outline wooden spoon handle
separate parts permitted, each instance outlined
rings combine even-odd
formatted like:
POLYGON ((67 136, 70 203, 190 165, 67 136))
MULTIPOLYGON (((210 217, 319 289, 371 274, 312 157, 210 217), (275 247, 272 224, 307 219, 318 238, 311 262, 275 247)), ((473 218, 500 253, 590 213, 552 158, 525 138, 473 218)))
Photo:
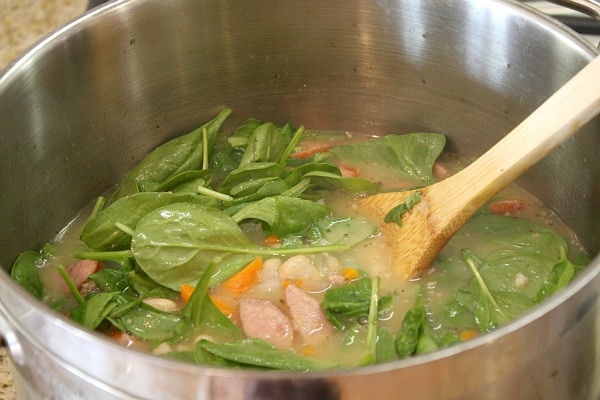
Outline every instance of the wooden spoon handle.
POLYGON ((465 207, 474 211, 554 149, 600 112, 600 56, 586 66, 512 131, 488 151, 461 172, 442 182, 447 199, 452 199, 453 207, 446 207, 446 219, 464 211, 465 207))

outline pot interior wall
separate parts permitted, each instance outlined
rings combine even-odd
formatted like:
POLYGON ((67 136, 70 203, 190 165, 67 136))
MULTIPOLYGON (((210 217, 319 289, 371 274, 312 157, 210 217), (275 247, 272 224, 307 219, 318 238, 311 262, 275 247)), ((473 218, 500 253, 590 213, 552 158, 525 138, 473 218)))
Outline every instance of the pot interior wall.
MULTIPOLYGON (((381 133, 417 131, 439 131, 449 135, 449 150, 468 157, 480 154, 511 129, 589 59, 593 52, 550 32, 539 17, 524 16, 517 10, 495 1, 438 3, 425 1, 365 2, 254 2, 246 5, 232 2, 152 1, 118 3, 103 15, 92 16, 37 48, 4 76, 0 93, 0 191, 1 195, 0 260, 5 266, 21 249, 37 247, 64 225, 82 206, 115 183, 149 149, 204 122, 225 105, 235 109, 231 125, 250 117, 301 124, 311 129, 381 133)), ((598 183, 599 168, 592 155, 599 139, 597 120, 526 176, 523 182, 574 227, 594 254, 598 249, 598 183)))

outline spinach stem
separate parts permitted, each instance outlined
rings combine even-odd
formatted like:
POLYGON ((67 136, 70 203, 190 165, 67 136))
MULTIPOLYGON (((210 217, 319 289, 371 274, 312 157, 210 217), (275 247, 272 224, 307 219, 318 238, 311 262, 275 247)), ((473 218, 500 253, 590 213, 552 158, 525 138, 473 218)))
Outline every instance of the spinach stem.
POLYGON ((132 237, 134 236, 135 232, 135 231, 127 226, 120 222, 116 222, 114 225, 114 226, 128 235, 132 237))
POLYGON ((207 130, 206 125, 204 125, 202 130, 203 148, 202 169, 203 170, 207 170, 208 168, 208 156, 209 158, 208 149, 208 134, 207 130))
POLYGON ((463 248, 462 255, 467 264, 472 271, 483 293, 488 299, 501 316, 507 321, 509 320, 508 316, 503 312, 484 280, 480 273, 476 264, 475 256, 469 251, 463 248))
POLYGON ((72 294, 77 301, 79 305, 84 305, 85 301, 83 297, 77 288, 63 265, 57 265, 56 268, 66 284, 72 294))
POLYGON ((207 188, 203 186, 199 186, 196 191, 200 194, 220 200, 226 202, 232 201, 234 199, 233 197, 223 193, 218 192, 214 190, 207 188))
POLYGON ((106 198, 103 196, 99 196, 96 201, 94 206, 87 220, 88 222, 94 218, 95 218, 98 213, 102 210, 106 202, 106 198))
MULTIPOLYGON (((270 248, 266 247, 246 248, 216 245, 194 244, 188 245, 173 245, 169 247, 174 248, 176 247, 181 248, 195 249, 199 251, 217 251, 240 254, 265 255, 286 255, 309 254, 317 254, 327 252, 347 251, 351 246, 344 244, 336 244, 316 246, 310 246, 294 248, 270 248)), ((81 255, 86 253, 77 253, 81 255)))
POLYGON ((122 250, 120 251, 88 251, 78 252, 74 254, 75 257, 81 259, 91 259, 103 261, 119 261, 123 259, 132 257, 132 254, 130 250, 122 250))
POLYGON ((305 129, 302 125, 295 133, 288 145, 281 155, 279 159, 278 164, 284 167, 286 165, 290 155, 293 151, 301 139, 305 131, 305 129))
POLYGON ((302 179, 299 183, 285 191, 286 192, 281 193, 281 196, 293 197, 297 197, 307 189, 309 188, 311 184, 310 179, 305 178, 307 179, 302 179))
POLYGON ((371 289, 370 304, 368 316, 367 346, 368 352, 374 357, 376 352, 377 340, 378 311, 379 291, 380 277, 378 276, 372 279, 371 284, 371 289))

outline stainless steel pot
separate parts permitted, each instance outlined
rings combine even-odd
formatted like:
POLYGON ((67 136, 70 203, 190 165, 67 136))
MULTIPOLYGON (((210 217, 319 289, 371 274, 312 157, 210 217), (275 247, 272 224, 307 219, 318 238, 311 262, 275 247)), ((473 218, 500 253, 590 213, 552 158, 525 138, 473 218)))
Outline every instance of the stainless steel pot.
MULTIPOLYGON (((232 126, 251 116, 275 121, 300 123, 314 129, 378 133, 437 130, 449 135, 449 150, 466 157, 483 153, 598 53, 566 27, 516 2, 496 0, 317 0, 293 1, 121 0, 102 6, 42 40, 0 76, 0 261, 6 270, 19 251, 41 246, 85 204, 110 187, 152 147, 207 120, 225 105, 233 108, 232 126)), ((10 353, 21 398, 90 399, 404 399, 595 399, 600 395, 600 261, 598 257, 567 289, 511 324, 478 339, 439 352, 402 361, 343 372, 303 374, 224 370, 183 364, 124 349, 95 334, 84 331, 29 296, 0 271, 0 329, 10 353)), ((519 180, 572 226, 592 255, 600 250, 600 164, 596 157, 600 142, 600 120, 596 119, 519 180)))

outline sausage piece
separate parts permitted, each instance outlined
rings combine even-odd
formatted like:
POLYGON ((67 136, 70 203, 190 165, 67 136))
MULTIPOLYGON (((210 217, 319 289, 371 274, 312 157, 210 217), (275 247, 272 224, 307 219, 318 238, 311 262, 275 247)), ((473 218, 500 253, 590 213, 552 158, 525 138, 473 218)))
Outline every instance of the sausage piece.
POLYGON ((285 291, 285 299, 290 311, 294 328, 301 336, 306 344, 314 346, 319 345, 329 337, 333 328, 327 319, 322 310, 318 301, 303 290, 294 285, 288 285, 285 291))
POLYGON ((248 298, 241 298, 239 304, 240 317, 245 335, 249 338, 260 338, 280 349, 286 350, 291 348, 294 336, 292 326, 287 316, 278 308, 274 304, 267 300, 248 298))

